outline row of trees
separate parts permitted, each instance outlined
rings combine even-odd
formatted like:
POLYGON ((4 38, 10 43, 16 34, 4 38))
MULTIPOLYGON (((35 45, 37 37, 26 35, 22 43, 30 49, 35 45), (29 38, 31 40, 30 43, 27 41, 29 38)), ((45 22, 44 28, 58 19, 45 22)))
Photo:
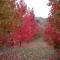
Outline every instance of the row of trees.
MULTIPOLYGON (((57 48, 59 58, 60 56, 59 53, 60 55, 60 0, 49 0, 49 6, 51 6, 50 15, 49 13, 48 22, 48 26, 46 27, 45 34, 45 38, 49 45, 50 43, 53 47, 54 46, 55 51, 57 48)), ((59 60, 60 60, 60 59, 59 59, 59 60)))
MULTIPOLYGON (((21 43, 23 41, 29 41, 33 39, 38 34, 40 30, 40 28, 37 23, 35 17, 33 9, 32 10, 28 10, 27 7, 27 6, 23 0, 20 0, 19 4, 15 2, 17 1, 15 0, 1 0, 0 3, 0 46, 3 45, 8 45, 9 47, 9 44, 12 45, 18 44, 18 42, 21 43)), ((48 42, 48 43, 53 45, 57 48, 60 48, 59 45, 60 47, 60 0, 49 0, 49 5, 51 6, 51 10, 48 18, 48 22, 49 22, 45 30, 44 36, 45 34, 45 38, 48 42)))
POLYGON ((49 40, 50 39, 51 40, 55 43, 53 44, 57 43, 60 44, 60 0, 49 0, 49 6, 51 6, 50 15, 49 13, 48 20, 48 25, 46 29, 46 35, 47 33, 50 38, 47 39, 49 40))
MULTIPOLYGON (((28 10, 27 7, 27 6, 23 0, 20 0, 19 4, 15 2, 17 1, 15 0, 0 0, 0 46, 10 46, 8 47, 13 46, 14 48, 15 45, 19 46, 17 45, 21 46, 21 42, 29 41, 34 39, 39 33, 40 32, 40 28, 37 22, 36 21, 33 9, 32 10, 28 10)), ((50 45, 54 46, 55 49, 58 49, 58 54, 60 54, 60 0, 49 0, 49 6, 51 6, 50 14, 49 15, 48 20, 48 24, 46 28, 45 27, 44 36, 45 38, 44 39, 49 43, 47 44, 52 44, 50 45)))
POLYGON ((40 29, 36 21, 33 9, 32 10, 28 10, 27 7, 27 6, 23 0, 20 0, 19 4, 15 1, 17 0, 1 0, 0 3, 0 46, 4 45, 5 46, 14 46, 20 44, 21 44, 21 42, 25 41, 29 41, 35 38, 39 32, 40 30, 40 29))

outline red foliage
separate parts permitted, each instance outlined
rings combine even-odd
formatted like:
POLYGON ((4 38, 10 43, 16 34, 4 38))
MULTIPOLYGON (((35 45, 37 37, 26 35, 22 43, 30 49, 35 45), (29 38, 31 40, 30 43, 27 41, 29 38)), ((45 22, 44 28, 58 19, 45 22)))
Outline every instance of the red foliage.
POLYGON ((32 12, 31 12, 25 16, 24 15, 23 22, 23 23, 21 28, 16 28, 18 29, 14 32, 12 32, 11 31, 10 36, 9 38, 13 40, 12 41, 13 43, 17 43, 18 45, 17 41, 20 42, 26 41, 30 41, 34 38, 35 38, 38 33, 39 33, 39 29, 40 30, 38 25, 36 21, 35 22, 35 18, 32 12))
POLYGON ((30 40, 34 38, 38 33, 39 31, 39 27, 36 21, 35 22, 35 18, 33 12, 31 12, 25 16, 24 19, 22 27, 22 34, 24 39, 22 40, 30 40))
POLYGON ((10 32, 10 34, 7 40, 7 43, 6 44, 10 46, 10 45, 13 46, 16 44, 18 45, 20 43, 24 41, 30 41, 35 38, 38 33, 39 33, 40 29, 40 28, 36 20, 32 9, 32 11, 27 10, 26 7, 26 5, 22 2, 24 1, 20 1, 20 5, 18 5, 17 17, 20 17, 22 20, 22 24, 20 28, 20 26, 18 27, 13 27, 17 29, 16 30, 12 32, 10 32))
POLYGON ((53 46, 54 44, 55 49, 60 49, 59 45, 60 47, 60 0, 49 0, 50 5, 51 3, 51 8, 50 13, 48 19, 49 22, 47 27, 45 31, 45 38, 48 42, 49 44, 51 41, 53 46))
POLYGON ((51 37, 51 36, 53 33, 51 26, 49 26, 51 25, 47 26, 45 30, 44 35, 45 38, 44 39, 49 43, 47 44, 51 44, 50 45, 54 43, 51 37))
POLYGON ((0 46, 3 46, 6 42, 6 37, 5 36, 0 34, 0 46))
POLYGON ((51 44, 53 45, 55 43, 59 43, 60 41, 60 35, 58 31, 57 33, 54 29, 54 27, 53 27, 49 24, 45 30, 44 37, 45 35, 45 39, 48 43, 48 44, 52 45, 51 44))

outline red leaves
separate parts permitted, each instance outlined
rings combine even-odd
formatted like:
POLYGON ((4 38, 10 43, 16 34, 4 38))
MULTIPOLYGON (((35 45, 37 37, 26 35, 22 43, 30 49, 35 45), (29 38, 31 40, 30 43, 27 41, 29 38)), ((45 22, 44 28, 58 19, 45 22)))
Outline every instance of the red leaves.
POLYGON ((9 46, 13 46, 17 44, 18 46, 21 42, 30 41, 35 38, 40 31, 39 25, 38 24, 35 19, 34 15, 32 11, 28 11, 30 12, 23 17, 23 22, 21 27, 17 27, 15 31, 14 32, 10 32, 10 34, 7 41, 7 45, 9 46))
MULTIPOLYGON (((9 21, 9 25, 7 24, 7 28, 6 29, 8 28, 9 30, 8 30, 9 32, 8 35, 6 36, 5 40, 4 37, 0 36, 1 38, 0 39, 1 39, 1 42, 0 43, 4 44, 2 43, 4 39, 6 45, 8 45, 8 46, 13 46, 17 44, 18 45, 20 43, 24 41, 30 41, 36 37, 37 34, 39 33, 40 30, 40 28, 37 22, 36 22, 35 16, 34 16, 33 10, 31 11, 30 10, 27 10, 27 7, 23 1, 23 0, 21 0, 19 4, 16 5, 18 7, 16 8, 16 12, 14 16, 15 19, 11 20, 11 22, 9 21), (20 25, 21 24, 21 26, 20 25), (21 21, 22 21, 22 22, 21 21), (20 22, 21 22, 21 23, 20 22)), ((11 18, 11 17, 10 17, 11 18)), ((4 26, 5 26, 5 25, 4 26)))
POLYGON ((49 24, 45 30, 44 36, 46 41, 49 42, 47 43, 51 45, 55 42, 52 40, 52 36, 54 36, 54 33, 51 26, 49 24))
POLYGON ((45 40, 49 43, 47 44, 54 45, 54 43, 59 43, 60 41, 60 34, 53 29, 55 28, 50 25, 48 25, 46 29, 44 35, 45 33, 44 37, 45 35, 45 40))
POLYGON ((1 34, 0 37, 0 44, 4 43, 2 42, 4 39, 4 38, 1 34))
MULTIPOLYGON (((45 40, 47 40, 50 41, 51 39, 54 42, 54 47, 55 47, 55 49, 60 49, 59 45, 60 46, 60 1, 57 1, 57 0, 49 0, 49 2, 51 2, 51 5, 52 6, 50 11, 50 16, 48 17, 48 21, 49 21, 50 25, 52 25, 52 26, 48 26, 49 28, 46 29, 46 31, 47 33, 45 33, 46 34, 46 38, 49 38, 45 40), (49 37, 48 37, 49 36, 49 37), (59 47, 59 48, 58 47, 59 47)), ((49 43, 49 42, 48 42, 49 43)))
POLYGON ((23 19, 23 23, 20 29, 19 27, 14 33, 13 31, 10 35, 10 39, 11 38, 15 41, 23 42, 24 41, 29 41, 36 37, 36 36, 39 32, 40 29, 37 23, 34 19, 30 13, 26 15, 23 19))
POLYGON ((6 37, 5 36, 0 34, 0 47, 4 47, 3 46, 6 42, 6 37))

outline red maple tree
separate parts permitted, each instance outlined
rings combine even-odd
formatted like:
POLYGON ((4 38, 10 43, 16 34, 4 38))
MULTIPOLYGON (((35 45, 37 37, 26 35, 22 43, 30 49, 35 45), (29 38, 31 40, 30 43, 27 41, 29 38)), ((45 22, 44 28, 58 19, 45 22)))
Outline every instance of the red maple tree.
MULTIPOLYGON (((39 33, 40 32, 40 28, 36 20, 33 9, 32 10, 27 10, 27 7, 23 0, 21 0, 19 4, 17 4, 17 13, 16 13, 16 19, 21 20, 22 21, 21 26, 19 25, 17 27, 15 27, 16 29, 13 32, 10 32, 9 36, 9 35, 6 43, 8 46, 14 46, 17 45, 17 46, 20 45, 21 46, 21 42, 30 41, 35 38, 39 33), (19 19, 20 16, 20 19, 19 19)), ((15 26, 15 25, 14 25, 15 26)), ((14 28, 14 27, 13 28, 14 28)))
MULTIPOLYGON (((51 35, 51 40, 55 42, 53 43, 59 43, 60 41, 60 16, 59 18, 60 14, 60 3, 59 5, 60 0, 56 1, 58 0, 52 0, 54 1, 50 0, 49 1, 50 3, 48 4, 52 6, 51 9, 50 13, 51 11, 50 15, 49 13, 48 22, 49 22, 47 27, 46 32, 49 31, 47 34, 50 35, 51 35), (53 31, 53 32, 52 33, 52 31, 53 31), (56 33, 53 33, 54 32, 56 33), (49 34, 49 33, 50 33, 51 34, 49 34), (54 37, 53 38, 53 36, 54 36, 54 37)), ((50 39, 50 38, 49 37, 49 39, 50 39)))
MULTIPOLYGON (((49 5, 51 5, 51 8, 50 13, 48 18, 48 22, 49 22, 47 27, 45 31, 45 36, 46 42, 47 40, 49 45, 51 43, 55 50, 57 49, 58 51, 58 56, 60 57, 59 53, 60 55, 60 0, 49 0, 49 5)), ((59 58, 59 60, 60 60, 60 59, 59 58)))

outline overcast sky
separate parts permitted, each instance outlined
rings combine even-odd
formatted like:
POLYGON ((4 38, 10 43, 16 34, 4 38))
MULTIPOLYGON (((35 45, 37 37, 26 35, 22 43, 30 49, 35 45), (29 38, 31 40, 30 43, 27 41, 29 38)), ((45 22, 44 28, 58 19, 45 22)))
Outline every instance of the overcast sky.
POLYGON ((32 9, 33 7, 36 18, 37 17, 44 17, 44 18, 48 17, 49 12, 50 8, 51 7, 47 6, 48 0, 24 0, 29 8, 32 9))

